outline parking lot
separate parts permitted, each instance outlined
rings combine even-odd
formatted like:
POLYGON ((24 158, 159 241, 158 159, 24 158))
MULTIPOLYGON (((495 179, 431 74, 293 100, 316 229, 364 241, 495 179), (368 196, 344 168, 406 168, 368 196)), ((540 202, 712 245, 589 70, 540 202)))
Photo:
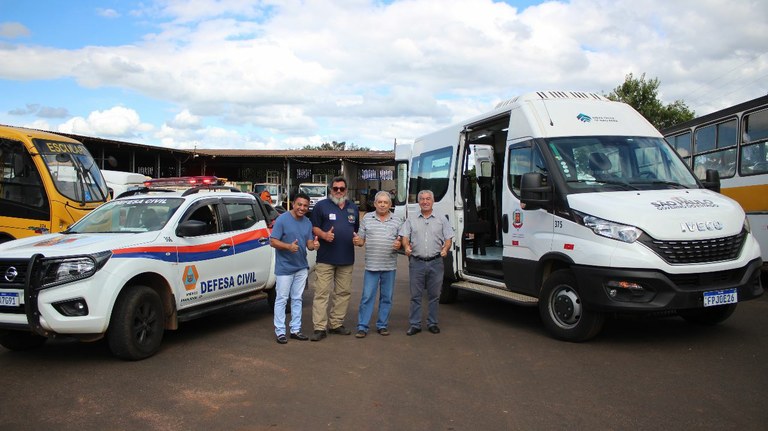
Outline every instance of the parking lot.
MULTIPOLYGON (((407 260, 400 258, 389 338, 373 333, 364 338, 333 335, 319 342, 290 341, 286 346, 275 344, 271 313, 265 301, 240 307, 182 325, 178 331, 168 332, 158 355, 140 362, 123 362, 111 356, 104 342, 85 344, 59 339, 31 352, 11 352, 0 348, 0 366, 6 375, 0 396, 3 430, 72 430, 95 429, 132 430, 367 430, 706 429, 763 430, 768 422, 768 297, 743 303, 729 320, 716 327, 695 327, 678 318, 609 320, 603 332, 591 342, 579 344, 556 341, 545 334, 536 310, 473 294, 461 293, 456 304, 440 306, 441 334, 422 333, 406 337, 408 307, 407 260)), ((358 250, 353 295, 345 326, 355 327, 363 270, 363 250, 358 250)), ((303 318, 305 334, 311 332, 312 276, 305 297, 303 318)))

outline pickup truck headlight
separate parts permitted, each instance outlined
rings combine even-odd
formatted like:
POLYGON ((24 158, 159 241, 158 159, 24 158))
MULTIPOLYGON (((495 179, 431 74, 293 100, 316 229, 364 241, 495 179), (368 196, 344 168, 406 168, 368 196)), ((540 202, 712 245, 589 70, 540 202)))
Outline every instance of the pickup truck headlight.
POLYGON ((628 243, 633 243, 643 234, 642 230, 633 226, 613 222, 576 211, 573 211, 575 221, 580 224, 593 230, 595 234, 628 243))
POLYGON ((77 280, 88 278, 100 270, 112 255, 112 251, 107 251, 91 255, 76 256, 45 259, 42 266, 42 280, 41 284, 43 288, 47 288, 77 280))

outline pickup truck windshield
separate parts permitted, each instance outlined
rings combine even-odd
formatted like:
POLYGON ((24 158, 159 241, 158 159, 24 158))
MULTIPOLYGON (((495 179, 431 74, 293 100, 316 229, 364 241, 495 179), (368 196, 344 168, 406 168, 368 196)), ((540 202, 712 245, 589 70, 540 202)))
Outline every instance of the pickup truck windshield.
POLYGON ((124 233, 154 231, 162 229, 171 217, 183 202, 182 198, 148 197, 143 197, 132 199, 121 199, 108 202, 90 213, 64 233, 124 233))

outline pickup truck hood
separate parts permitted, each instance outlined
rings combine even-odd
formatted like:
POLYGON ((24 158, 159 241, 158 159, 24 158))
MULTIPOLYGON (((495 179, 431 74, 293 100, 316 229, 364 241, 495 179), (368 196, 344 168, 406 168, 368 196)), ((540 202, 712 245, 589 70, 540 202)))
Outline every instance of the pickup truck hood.
POLYGON ((37 253, 42 254, 47 257, 89 254, 139 245, 155 241, 160 231, 132 233, 94 233, 72 234, 53 234, 16 240, 0 244, 0 255, 4 258, 28 258, 37 253))
POLYGON ((704 189, 670 189, 668 190, 628 191, 573 194, 568 196, 569 205, 572 209, 610 221, 638 227, 654 238, 663 240, 676 239, 708 239, 735 235, 741 232, 744 223, 745 213, 738 203, 723 195, 704 189))

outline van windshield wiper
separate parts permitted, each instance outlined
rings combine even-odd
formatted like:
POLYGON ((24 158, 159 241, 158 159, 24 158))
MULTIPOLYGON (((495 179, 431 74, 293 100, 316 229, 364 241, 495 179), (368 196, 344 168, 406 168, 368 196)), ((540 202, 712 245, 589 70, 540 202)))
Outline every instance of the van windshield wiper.
POLYGON ((665 181, 656 180, 649 182, 649 184, 658 185, 665 185, 669 186, 673 188, 681 188, 685 189, 690 188, 680 183, 679 183, 671 181, 665 181))
POLYGON ((592 179, 588 180, 584 179, 577 179, 575 180, 568 180, 567 183, 598 183, 606 185, 617 186, 622 188, 625 190, 639 190, 639 188, 632 185, 626 182, 597 179, 592 180, 592 179))

